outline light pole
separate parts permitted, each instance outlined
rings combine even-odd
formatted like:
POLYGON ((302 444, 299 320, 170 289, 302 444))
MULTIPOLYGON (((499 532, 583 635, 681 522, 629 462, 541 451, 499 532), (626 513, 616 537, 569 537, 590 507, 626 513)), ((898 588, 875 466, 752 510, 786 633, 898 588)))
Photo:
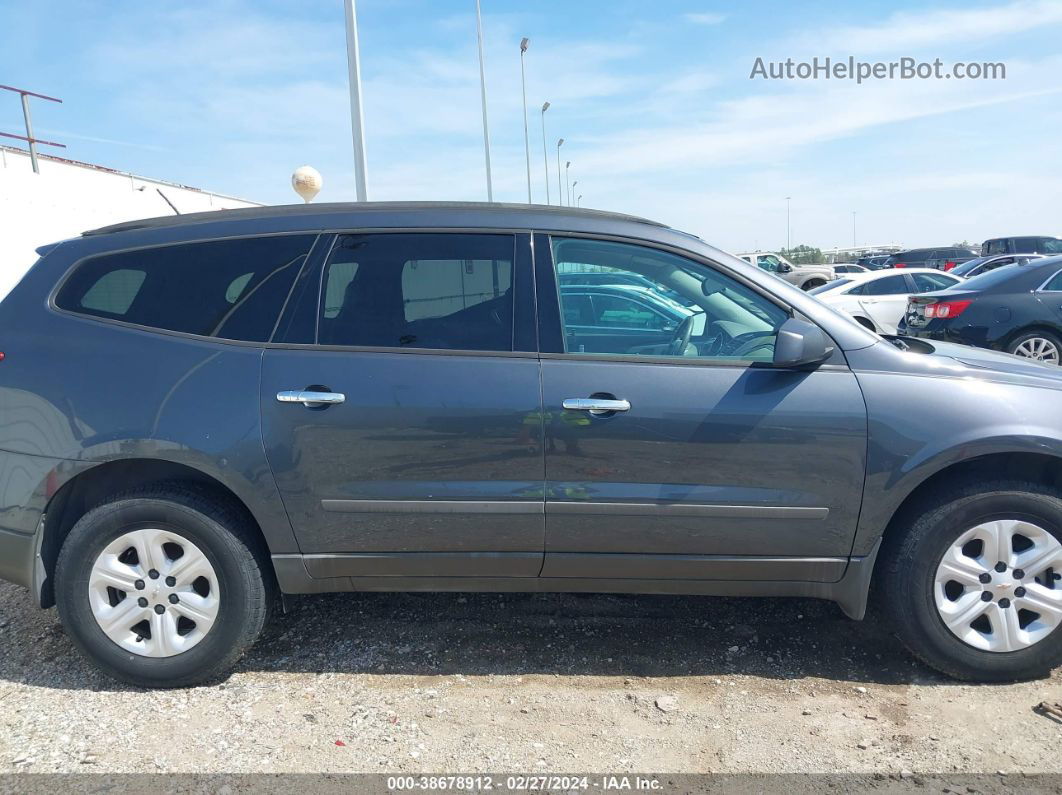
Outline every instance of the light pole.
POLYGON ((543 103, 541 110, 542 132, 543 152, 546 195, 546 205, 550 204, 548 166, 547 143, 545 125, 544 121, 545 113, 550 108, 550 103, 547 101, 543 103))
POLYGON ((571 163, 570 161, 567 161, 565 165, 565 181, 567 201, 568 206, 572 205, 571 204, 571 196, 569 178, 569 170, 571 163))
POLYGON ((367 201, 367 166, 364 133, 364 118, 361 98, 360 55, 355 6, 355 0, 346 0, 345 5, 348 66, 348 74, 354 162, 356 200, 362 202, 367 201))
POLYGON ((856 241, 856 211, 852 211, 852 232, 853 248, 855 248, 857 244, 856 241))
POLYGON ((529 45, 529 39, 525 37, 521 39, 520 46, 521 82, 522 89, 524 130, 525 138, 525 152, 527 175, 528 203, 532 204, 530 161, 529 139, 527 113, 526 84, 524 66, 524 57, 529 45))
POLYGON ((480 0, 476 0, 477 43, 478 47, 481 90, 481 97, 486 174, 488 203, 493 201, 491 171, 486 89, 482 26, 480 0))
POLYGON ((580 194, 577 198, 576 204, 577 208, 581 206, 581 202, 582 194, 580 194))
POLYGON ((786 228, 786 236, 787 244, 786 246, 787 254, 791 252, 790 219, 790 207, 791 197, 787 196, 786 199, 787 205, 786 228))
POLYGON ((557 166, 558 188, 558 201, 559 205, 563 205, 563 189, 561 181, 560 149, 564 142, 564 138, 559 138, 557 144, 557 166))
POLYGON ((569 206, 572 206, 573 202, 573 197, 575 196, 576 188, 578 184, 578 179, 572 183, 569 193, 569 206))

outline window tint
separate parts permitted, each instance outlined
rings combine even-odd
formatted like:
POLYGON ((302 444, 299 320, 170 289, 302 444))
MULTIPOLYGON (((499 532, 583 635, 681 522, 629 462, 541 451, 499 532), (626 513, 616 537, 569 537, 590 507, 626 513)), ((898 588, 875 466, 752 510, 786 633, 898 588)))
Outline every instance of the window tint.
POLYGON ((1062 254, 1062 239, 1054 238, 1043 238, 1040 242, 1039 248, 1037 249, 1038 253, 1053 254, 1062 254))
POLYGON ((342 235, 325 265, 318 343, 336 345, 494 351, 512 351, 513 325, 513 273, 514 237, 503 235, 435 234, 342 235))
POLYGON ((917 274, 910 274, 914 280, 917 292, 930 292, 947 288, 956 284, 958 280, 943 275, 933 274, 915 273, 917 274))
POLYGON ((143 270, 119 269, 104 274, 87 290, 78 303, 80 309, 114 315, 125 315, 143 284, 146 275, 143 270))
POLYGON ((983 246, 983 253, 987 255, 993 255, 1007 253, 1006 244, 1006 239, 993 239, 985 242, 983 246))
POLYGON ((564 284, 559 289, 567 353, 649 356, 673 356, 762 361, 771 361, 778 327, 789 317, 785 310, 739 282, 707 266, 670 253, 634 245, 596 240, 553 238, 553 261, 567 267, 577 266, 581 270, 600 269, 636 277, 635 284, 617 282, 607 287, 564 284))
POLYGON ((96 257, 83 262, 61 288, 55 300, 60 309, 178 332, 249 341, 268 341, 287 295, 316 236, 310 235, 284 235, 172 245, 96 257))
POLYGON ((909 290, 906 280, 904 275, 892 275, 868 282, 862 286, 859 292, 860 295, 872 296, 906 294, 909 290))

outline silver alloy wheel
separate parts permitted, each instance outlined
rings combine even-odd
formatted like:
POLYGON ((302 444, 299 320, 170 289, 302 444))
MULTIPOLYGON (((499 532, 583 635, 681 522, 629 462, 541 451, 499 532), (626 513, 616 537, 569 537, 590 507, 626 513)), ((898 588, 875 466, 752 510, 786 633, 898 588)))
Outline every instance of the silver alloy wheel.
POLYGON ((937 568, 934 589, 935 602, 941 618, 952 633, 973 647, 992 652, 1009 652, 1024 649, 1041 641, 1062 623, 1062 543, 1041 527, 1021 520, 997 520, 980 524, 965 532, 948 548, 937 568))
POLYGON ((1052 340, 1041 337, 1032 337, 1023 341, 1015 348, 1014 353, 1019 356, 1059 365, 1060 361, 1060 352, 1058 347, 1052 340))
POLYGON ((221 595, 217 575, 209 560, 197 546, 176 533, 160 529, 146 528, 127 532, 107 545, 94 562, 89 578, 90 607, 99 626, 110 639, 125 650, 147 657, 170 657, 186 651, 201 642, 217 619, 221 595))

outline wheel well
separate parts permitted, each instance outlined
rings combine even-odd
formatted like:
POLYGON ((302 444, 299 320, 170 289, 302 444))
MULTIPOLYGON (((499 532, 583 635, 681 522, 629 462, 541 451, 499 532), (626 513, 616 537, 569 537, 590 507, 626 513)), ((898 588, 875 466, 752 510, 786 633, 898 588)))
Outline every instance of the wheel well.
POLYGON ((1051 455, 1032 453, 1000 453, 981 456, 954 464, 929 477, 911 492, 895 512, 883 535, 883 548, 901 540, 905 531, 917 517, 937 504, 945 503, 950 492, 960 484, 972 481, 1009 479, 1029 481, 1062 489, 1062 459, 1051 455))
POLYGON ((825 279, 819 278, 811 278, 806 281, 800 288, 806 291, 821 286, 827 283, 825 279))
POLYGON ((1055 339, 1062 337, 1057 330, 1049 326, 1039 325, 1030 325, 1011 332, 1006 338, 1004 345, 1005 348, 1009 348, 1016 339, 1026 334, 1035 332, 1044 333, 1055 339))
POLYGON ((40 585, 40 601, 42 608, 54 605, 53 576, 56 562, 64 540, 72 528, 85 513, 116 495, 139 487, 169 483, 191 486, 215 499, 222 501, 244 514, 249 527, 253 529, 267 560, 269 555, 268 546, 259 524, 244 503, 224 484, 203 472, 182 464, 152 459, 128 459, 98 465, 69 481, 52 497, 46 509, 40 552, 41 562, 44 568, 44 580, 40 585))

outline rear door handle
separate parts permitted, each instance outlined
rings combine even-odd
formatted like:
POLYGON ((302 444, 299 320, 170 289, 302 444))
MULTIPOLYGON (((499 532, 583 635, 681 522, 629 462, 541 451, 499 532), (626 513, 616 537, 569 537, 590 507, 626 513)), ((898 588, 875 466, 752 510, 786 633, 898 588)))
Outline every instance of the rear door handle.
POLYGON ((562 400, 562 407, 566 410, 588 411, 592 414, 597 415, 629 411, 631 407, 630 402, 624 399, 582 398, 570 398, 562 400))
POLYGON ((276 397, 279 402, 286 403, 301 403, 307 407, 316 407, 324 405, 340 404, 345 401, 345 395, 341 393, 306 390, 279 391, 276 397))

